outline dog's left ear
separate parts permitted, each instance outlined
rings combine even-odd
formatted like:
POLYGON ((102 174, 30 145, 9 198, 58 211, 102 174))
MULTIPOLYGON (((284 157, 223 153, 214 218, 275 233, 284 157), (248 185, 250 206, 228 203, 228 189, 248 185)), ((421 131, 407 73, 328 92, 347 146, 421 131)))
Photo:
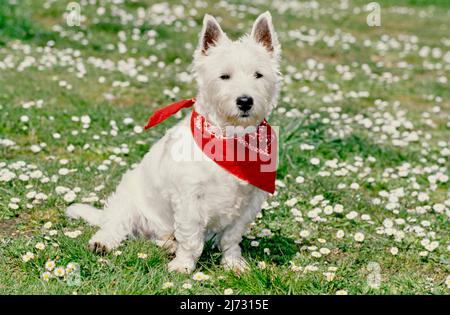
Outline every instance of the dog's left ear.
POLYGON ((266 12, 260 15, 256 20, 253 25, 251 36, 256 42, 264 46, 270 54, 274 57, 278 57, 280 50, 280 46, 278 41, 277 34, 275 33, 270 12, 266 10, 266 12))

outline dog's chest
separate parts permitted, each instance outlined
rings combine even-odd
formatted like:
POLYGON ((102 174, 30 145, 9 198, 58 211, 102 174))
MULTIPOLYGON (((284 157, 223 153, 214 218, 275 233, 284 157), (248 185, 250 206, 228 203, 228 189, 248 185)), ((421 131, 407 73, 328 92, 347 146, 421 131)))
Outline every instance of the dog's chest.
POLYGON ((186 119, 175 128, 169 130, 163 139, 161 139, 158 157, 161 161, 159 165, 160 175, 164 179, 162 184, 170 200, 182 198, 186 198, 185 203, 195 204, 195 210, 199 212, 208 229, 213 231, 218 232, 235 221, 245 213, 255 194, 262 193, 259 189, 233 175, 205 156, 194 141, 187 125, 186 119))
MULTIPOLYGON (((203 212, 208 221, 207 225, 209 229, 218 232, 238 219, 245 214, 252 199, 257 189, 253 186, 236 178, 232 175, 223 171, 219 166, 215 165, 215 171, 216 175, 224 185, 218 185, 216 189, 210 191, 215 196, 220 196, 218 201, 216 197, 211 199, 209 198, 205 198, 205 207, 203 207, 203 212)), ((218 182, 215 178, 213 182, 218 182)))
POLYGON ((218 165, 213 162, 205 162, 207 161, 184 167, 180 167, 179 172, 179 178, 192 178, 192 182, 188 183, 180 181, 176 181, 180 188, 190 190, 197 199, 198 207, 202 217, 206 222, 208 229, 212 229, 218 231, 230 224, 244 214, 254 195, 259 189, 229 173, 218 165))

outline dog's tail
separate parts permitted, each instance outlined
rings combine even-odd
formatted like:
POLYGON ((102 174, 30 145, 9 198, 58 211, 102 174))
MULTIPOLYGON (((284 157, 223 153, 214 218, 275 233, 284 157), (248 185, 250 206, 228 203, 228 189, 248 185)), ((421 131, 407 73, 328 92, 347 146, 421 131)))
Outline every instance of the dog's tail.
POLYGON ((71 218, 76 219, 83 219, 92 225, 96 226, 100 226, 101 224, 104 213, 100 210, 92 206, 84 204, 76 203, 78 204, 73 204, 69 206, 66 210, 66 215, 71 218))

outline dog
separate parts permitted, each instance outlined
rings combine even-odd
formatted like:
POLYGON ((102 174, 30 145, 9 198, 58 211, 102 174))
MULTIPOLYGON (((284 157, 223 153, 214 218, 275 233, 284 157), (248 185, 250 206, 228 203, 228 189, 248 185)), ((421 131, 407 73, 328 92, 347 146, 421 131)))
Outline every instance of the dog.
MULTIPOLYGON (((89 223, 100 228, 89 241, 89 248, 94 251, 108 252, 119 246, 124 239, 133 236, 144 236, 175 254, 168 266, 169 271, 192 273, 206 241, 214 236, 222 255, 221 262, 226 269, 242 272, 248 269, 248 264, 241 254, 240 242, 250 223, 254 220, 269 193, 234 176, 215 163, 207 160, 196 162, 175 159, 172 148, 181 140, 193 143, 193 137, 177 130, 189 130, 189 114, 175 126, 168 130, 164 136, 152 146, 138 166, 126 172, 116 190, 108 199, 103 211, 84 204, 73 204, 66 209, 67 216, 76 219, 83 219, 89 223)), ((205 118, 210 124, 218 127, 233 126, 249 127, 260 124, 276 105, 279 87, 280 75, 279 69, 280 47, 269 12, 265 12, 256 19, 250 33, 235 41, 229 39, 215 18, 207 14, 204 18, 198 48, 194 51, 193 70, 198 87, 194 110, 205 118)))

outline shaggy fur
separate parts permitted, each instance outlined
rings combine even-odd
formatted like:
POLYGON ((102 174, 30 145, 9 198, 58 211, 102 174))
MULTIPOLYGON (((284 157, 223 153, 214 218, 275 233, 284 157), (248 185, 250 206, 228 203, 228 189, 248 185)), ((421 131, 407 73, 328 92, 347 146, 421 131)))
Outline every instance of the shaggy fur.
MULTIPOLYGON (((138 166, 124 175, 114 194, 110 196, 103 211, 87 205, 75 204, 67 208, 66 214, 72 218, 81 218, 100 228, 88 243, 91 250, 98 251, 111 251, 129 236, 144 235, 159 245, 177 253, 168 266, 170 271, 193 272, 206 240, 214 235, 223 254, 222 263, 227 268, 242 272, 247 266, 241 255, 240 242, 249 224, 253 221, 266 197, 267 193, 235 177, 210 160, 193 161, 187 158, 181 158, 177 147, 189 148, 190 156, 198 156, 203 154, 190 134, 189 115, 166 133, 158 142, 154 144, 138 166)), ((280 48, 273 28, 270 14, 267 12, 257 17, 251 33, 234 42, 229 39, 212 16, 205 15, 199 45, 195 53, 193 67, 198 86, 197 102, 193 107, 210 122, 220 127, 233 126, 256 126, 267 116, 275 105, 278 92, 280 48), (254 101, 251 109, 244 112, 237 105, 237 98, 244 95, 252 97, 254 101)))

